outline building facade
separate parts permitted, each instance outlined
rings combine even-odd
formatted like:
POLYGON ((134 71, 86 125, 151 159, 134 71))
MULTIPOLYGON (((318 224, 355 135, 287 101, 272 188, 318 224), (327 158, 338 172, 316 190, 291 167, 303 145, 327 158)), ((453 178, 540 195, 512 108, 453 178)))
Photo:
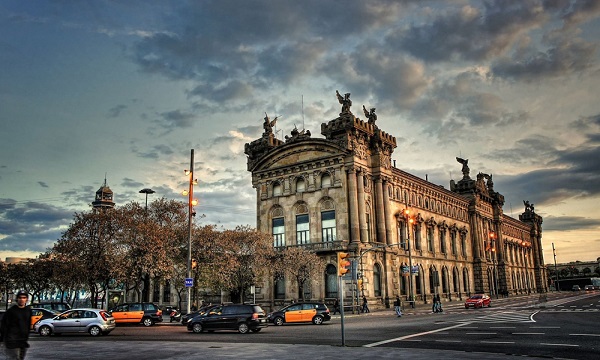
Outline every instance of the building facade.
MULTIPOLYGON (((344 297, 349 300, 365 295, 372 305, 389 306, 389 299, 398 295, 404 299, 427 303, 435 293, 447 301, 462 299, 469 294, 482 292, 502 295, 529 292, 547 292, 547 278, 542 252, 542 218, 534 212, 534 205, 524 202, 525 210, 516 220, 503 213, 504 197, 494 190, 492 175, 480 173, 472 179, 467 159, 456 158, 462 166, 462 179, 457 182, 451 181, 449 190, 396 168, 391 158, 396 145, 396 138, 377 127, 374 107, 369 111, 363 106, 365 121, 351 113, 350 93, 343 97, 337 93, 342 108, 339 117, 321 125, 322 138, 313 138, 309 131, 295 129, 283 140, 277 139, 272 131, 276 121, 264 118, 264 132, 260 138, 246 145, 247 168, 252 174, 252 185, 256 189, 257 229, 273 235, 273 246, 278 249, 297 245, 315 252, 327 262, 321 278, 313 279, 305 291, 305 298, 332 300, 338 296, 337 252, 349 252, 357 268, 357 275, 344 281, 344 297)), ((290 281, 269 279, 261 290, 261 297, 266 303, 276 304, 302 297, 290 281)))

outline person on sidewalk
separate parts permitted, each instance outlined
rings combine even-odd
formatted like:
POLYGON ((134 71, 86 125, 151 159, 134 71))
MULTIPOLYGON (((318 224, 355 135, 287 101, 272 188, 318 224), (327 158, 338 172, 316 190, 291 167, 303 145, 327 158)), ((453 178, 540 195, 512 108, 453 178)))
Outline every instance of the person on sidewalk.
POLYGON ((402 315, 401 308, 401 304, 399 296, 396 296, 396 298, 394 302, 394 309, 397 316, 397 317, 401 317, 402 315))
POLYGON ((368 303, 367 299, 365 295, 363 295, 363 299, 362 310, 363 313, 370 313, 370 311, 368 307, 368 303))
POLYGON ((336 315, 339 311, 340 313, 340 309, 339 300, 336 298, 333 305, 333 315, 336 315))
POLYGON ((7 360, 23 360, 29 347, 28 340, 30 331, 32 314, 30 306, 27 306, 28 297, 28 293, 22 290, 17 293, 17 303, 6 311, 2 319, 0 326, 0 343, 4 343, 4 352, 7 360))

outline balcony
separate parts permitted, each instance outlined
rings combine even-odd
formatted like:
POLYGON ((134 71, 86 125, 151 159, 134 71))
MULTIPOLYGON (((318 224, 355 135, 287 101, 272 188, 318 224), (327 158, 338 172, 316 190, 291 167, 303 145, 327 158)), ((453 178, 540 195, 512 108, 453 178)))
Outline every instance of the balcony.
POLYGON ((346 250, 349 241, 341 240, 337 241, 319 242, 315 243, 299 244, 275 247, 276 250, 282 250, 286 248, 299 247, 318 253, 318 252, 331 251, 337 251, 346 250))

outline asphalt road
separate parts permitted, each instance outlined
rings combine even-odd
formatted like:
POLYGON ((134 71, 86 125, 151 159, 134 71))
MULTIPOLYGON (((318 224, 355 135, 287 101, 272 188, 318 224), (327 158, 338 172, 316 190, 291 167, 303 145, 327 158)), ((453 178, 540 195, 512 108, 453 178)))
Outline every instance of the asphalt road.
POLYGON ((339 316, 335 316, 331 322, 318 326, 307 324, 271 326, 259 333, 241 334, 233 332, 222 332, 195 334, 187 331, 186 327, 167 321, 154 327, 132 326, 118 326, 110 335, 97 338, 81 335, 42 338, 32 333, 30 354, 32 359, 80 358, 79 354, 88 359, 160 359, 195 358, 201 354, 206 358, 270 358, 282 360, 309 357, 338 358, 342 355, 379 358, 394 358, 410 356, 411 360, 459 356, 463 359, 489 359, 504 358, 509 355, 575 359, 594 359, 600 351, 600 292, 590 293, 551 293, 548 303, 538 304, 535 296, 494 300, 491 308, 466 310, 459 301, 447 305, 443 314, 434 314, 425 306, 412 310, 407 310, 405 316, 398 318, 389 310, 358 315, 347 315, 345 319, 345 347, 341 347, 341 327, 339 316))

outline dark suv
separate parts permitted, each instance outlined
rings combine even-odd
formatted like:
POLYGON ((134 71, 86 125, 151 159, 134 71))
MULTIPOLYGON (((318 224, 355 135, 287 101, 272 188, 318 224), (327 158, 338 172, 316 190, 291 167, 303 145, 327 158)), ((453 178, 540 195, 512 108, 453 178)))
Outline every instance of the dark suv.
POLYGON ((157 322, 163 322, 162 311, 156 304, 143 302, 145 303, 127 303, 119 305, 112 309, 110 312, 114 318, 117 324, 124 323, 141 323, 146 326, 151 326, 157 322))
POLYGON ((240 333, 244 334, 250 331, 257 332, 268 326, 267 318, 263 309, 258 305, 236 304, 225 304, 212 307, 208 312, 199 315, 188 321, 187 326, 188 330, 198 334, 205 330, 209 331, 220 330, 236 330, 240 333))

